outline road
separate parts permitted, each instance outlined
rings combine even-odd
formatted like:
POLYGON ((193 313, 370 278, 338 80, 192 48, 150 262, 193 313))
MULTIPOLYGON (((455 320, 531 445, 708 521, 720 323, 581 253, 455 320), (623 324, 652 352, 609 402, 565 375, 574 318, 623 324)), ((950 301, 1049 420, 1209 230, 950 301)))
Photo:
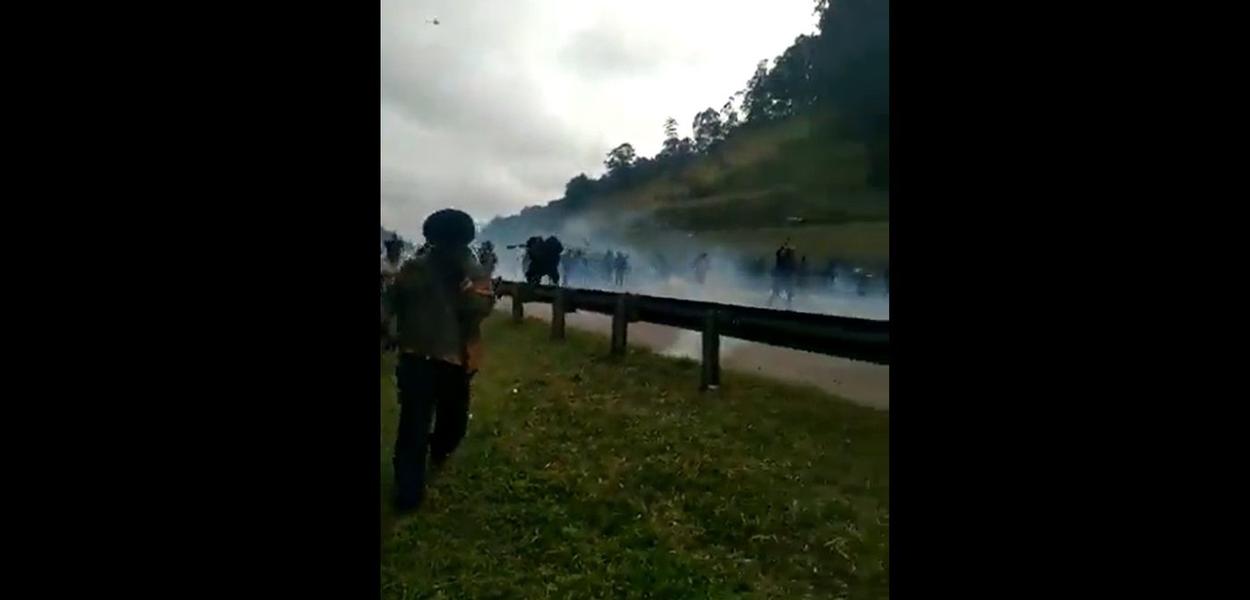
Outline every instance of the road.
MULTIPOLYGON (((724 370, 754 372, 784 381, 812 385, 854 403, 889 411, 889 367, 724 337, 721 342, 721 363, 724 370)), ((630 344, 646 347, 662 354, 700 359, 701 353, 701 333, 656 324, 636 322, 629 324, 628 339, 630 344)), ((588 331, 610 335, 612 317, 588 312, 579 312, 566 315, 566 325, 588 331)), ((550 321, 551 305, 540 303, 525 303, 525 314, 550 321)), ((498 300, 496 309, 506 312, 511 310, 510 298, 505 297, 498 300)))

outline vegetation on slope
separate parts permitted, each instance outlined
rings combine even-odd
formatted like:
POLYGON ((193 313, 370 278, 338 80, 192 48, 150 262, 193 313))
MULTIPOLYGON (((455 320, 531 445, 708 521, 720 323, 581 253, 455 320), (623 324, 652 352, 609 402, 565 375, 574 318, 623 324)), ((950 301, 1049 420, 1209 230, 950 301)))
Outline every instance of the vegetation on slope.
MULTIPOLYGON (((490 362, 475 380, 469 435, 444 474, 432 484, 428 504, 417 514, 397 519, 383 506, 383 596, 387 598, 888 598, 889 471, 888 414, 852 405, 811 388, 794 387, 739 373, 726 373, 724 389, 708 395, 697 392, 698 365, 632 348, 622 361, 607 358, 607 339, 570 329, 566 343, 550 342, 548 326, 532 321, 517 327, 505 317, 493 317, 484 324, 490 362)), ((382 366, 383 497, 390 498, 392 477, 389 458, 397 415, 389 356, 382 366)))

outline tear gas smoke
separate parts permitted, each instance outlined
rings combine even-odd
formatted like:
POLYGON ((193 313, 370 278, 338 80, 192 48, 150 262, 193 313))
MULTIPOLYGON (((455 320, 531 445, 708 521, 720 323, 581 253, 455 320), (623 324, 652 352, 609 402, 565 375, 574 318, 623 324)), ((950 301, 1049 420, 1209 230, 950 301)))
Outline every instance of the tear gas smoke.
MULTIPOLYGON (((746 255, 742 250, 718 245, 684 245, 680 247, 647 247, 612 235, 585 218, 570 218, 555 234, 566 248, 561 260, 561 286, 627 292, 649 295, 768 308, 772 287, 773 254, 746 255), (623 252, 629 259, 622 286, 615 285, 610 268, 604 261, 604 252, 623 252), (708 263, 703 283, 697 281, 695 262, 700 253, 708 253, 708 263)), ((881 275, 857 272, 855 266, 842 264, 830 276, 825 263, 808 265, 807 276, 795 278, 793 300, 788 309, 799 311, 880 320, 889 320, 889 300, 885 282, 881 275)), ((523 249, 507 249, 505 245, 521 243, 530 235, 551 235, 550 231, 528 231, 514 239, 499 239, 485 234, 495 245, 499 258, 496 274, 510 280, 523 281, 523 249)), ((636 228, 642 223, 637 214, 624 214, 613 222, 613 230, 636 228)), ((785 297, 778 297, 772 301, 772 308, 787 309, 785 297)))

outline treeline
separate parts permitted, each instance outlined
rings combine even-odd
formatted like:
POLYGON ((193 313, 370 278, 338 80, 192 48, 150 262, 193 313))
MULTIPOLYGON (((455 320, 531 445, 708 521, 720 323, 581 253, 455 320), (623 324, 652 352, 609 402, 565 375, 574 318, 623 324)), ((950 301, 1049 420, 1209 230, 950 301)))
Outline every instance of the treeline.
POLYGON ((817 34, 800 36, 781 56, 760 62, 745 88, 731 96, 719 110, 710 107, 696 114, 691 125, 692 136, 678 136, 678 122, 670 116, 663 125, 664 143, 655 157, 639 157, 631 144, 625 142, 608 152, 604 162, 607 172, 597 179, 581 173, 567 182, 563 196, 544 207, 529 206, 516 216, 497 220, 487 227, 501 227, 516 219, 556 220, 587 207, 595 199, 628 189, 662 175, 677 172, 700 156, 711 154, 738 129, 749 129, 801 114, 817 112, 834 116, 818 135, 837 135, 863 143, 868 152, 868 184, 880 188, 888 187, 889 101, 889 0, 817 0, 815 8, 819 18, 817 34))

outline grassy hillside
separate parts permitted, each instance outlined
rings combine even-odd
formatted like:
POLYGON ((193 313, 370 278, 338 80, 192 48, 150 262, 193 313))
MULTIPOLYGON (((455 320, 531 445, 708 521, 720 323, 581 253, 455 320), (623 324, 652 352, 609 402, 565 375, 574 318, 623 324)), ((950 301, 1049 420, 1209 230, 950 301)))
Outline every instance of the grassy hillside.
MULTIPOLYGON (((531 321, 517 327, 498 315, 484 324, 490 362, 475 380, 469 435, 445 473, 432 485, 428 502, 420 513, 398 519, 383 507, 382 581, 384 598, 888 598, 889 470, 889 414, 855 406, 811 388, 793 387, 735 372, 725 372, 724 389, 708 395, 697 392, 698 365, 633 349, 622 361, 606 358, 607 338, 570 330, 567 342, 551 342, 547 325, 531 321)), ((388 356, 381 370, 383 498, 390 498, 392 477, 389 458, 397 413, 388 356)))
POLYGON ((564 234, 569 239, 619 239, 647 247, 688 246, 690 241, 734 247, 769 253, 788 236, 801 244, 800 251, 820 260, 830 258, 870 264, 889 264, 889 192, 868 185, 867 151, 862 144, 848 140, 832 118, 807 116, 739 129, 707 156, 700 156, 689 166, 605 197, 597 197, 586 209, 569 215, 545 207, 528 210, 524 217, 496 223, 483 234, 487 239, 516 241, 532 235, 564 234))

